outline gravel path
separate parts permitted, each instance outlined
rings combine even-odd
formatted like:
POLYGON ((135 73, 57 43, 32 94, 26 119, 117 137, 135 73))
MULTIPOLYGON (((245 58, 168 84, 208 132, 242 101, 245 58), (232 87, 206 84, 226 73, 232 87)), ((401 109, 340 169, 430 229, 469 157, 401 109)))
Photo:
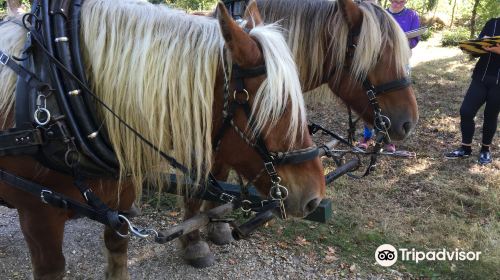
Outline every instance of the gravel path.
MULTIPOLYGON (((185 264, 180 255, 176 243, 171 243, 164 245, 158 245, 148 240, 140 240, 133 238, 130 243, 129 256, 129 270, 132 279, 312 279, 361 278, 354 267, 351 271, 339 268, 340 262, 327 264, 322 261, 323 256, 298 251, 293 248, 284 248, 270 242, 270 236, 256 235, 249 240, 238 241, 226 246, 220 246, 210 245, 216 257, 217 262, 214 266, 204 269, 195 269, 185 264)), ((105 265, 103 250, 102 227, 96 223, 87 219, 79 219, 67 223, 64 241, 64 252, 66 259, 67 279, 102 279, 105 265)), ((28 249, 21 233, 15 210, 0 207, 0 279, 31 279, 31 268, 28 249)), ((135 219, 142 223, 147 223, 157 228, 165 228, 177 221, 176 217, 170 217, 164 213, 153 212, 135 219)), ((369 278, 374 279, 378 277, 369 277, 365 275, 363 279, 369 278)))

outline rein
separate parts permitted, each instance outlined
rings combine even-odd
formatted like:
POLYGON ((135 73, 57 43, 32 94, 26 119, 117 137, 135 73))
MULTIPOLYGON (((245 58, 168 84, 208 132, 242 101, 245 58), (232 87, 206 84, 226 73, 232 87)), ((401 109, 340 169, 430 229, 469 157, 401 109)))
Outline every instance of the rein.
MULTIPOLYGON (((81 215, 88 217, 114 229, 119 236, 126 237, 118 231, 126 225, 131 233, 143 238, 155 233, 157 242, 166 241, 171 237, 166 237, 151 229, 138 229, 121 213, 108 207, 83 182, 83 177, 78 172, 79 152, 73 138, 63 135, 69 146, 66 156, 66 164, 71 167, 75 179, 74 184, 80 191, 87 204, 83 204, 66 196, 53 191, 49 188, 16 176, 0 169, 0 179, 19 189, 39 197, 42 202, 58 208, 71 209, 81 215)), ((85 93, 103 107, 145 144, 160 154, 170 165, 184 173, 189 177, 189 169, 165 153, 128 124, 83 83, 81 78, 74 74, 64 63, 54 56, 52 50, 47 48, 45 44, 54 38, 43 38, 41 28, 46 33, 50 34, 50 16, 58 16, 67 19, 60 1, 53 2, 49 13, 48 0, 36 1, 32 13, 23 18, 24 27, 28 30, 28 40, 30 45, 38 47, 41 53, 54 68, 63 73, 67 83, 73 83, 82 90, 69 91, 69 96, 76 96, 85 93), (32 21, 29 26, 26 21, 32 21)), ((211 173, 208 174, 208 180, 200 190, 219 198, 220 202, 232 204, 235 209, 240 207, 245 211, 254 211, 260 213, 279 208, 283 217, 286 218, 283 201, 288 197, 288 189, 279 184, 281 180, 273 166, 280 164, 291 164, 313 159, 318 156, 318 150, 313 148, 284 153, 273 153, 269 152, 260 134, 256 143, 252 145, 263 158, 265 169, 270 177, 273 185, 269 195, 270 199, 253 203, 226 193, 211 173)), ((34 73, 14 61, 15 57, 0 51, 0 65, 7 66, 25 81, 30 88, 34 88, 38 94, 37 105, 34 118, 36 123, 35 132, 30 131, 21 135, 16 131, 7 133, 8 140, 15 139, 16 149, 4 146, 0 147, 0 156, 3 150, 9 149, 10 154, 15 154, 15 150, 21 148, 25 148, 22 143, 37 148, 43 145, 43 141, 47 127, 57 122, 66 128, 64 121, 53 117, 46 104, 46 98, 61 89, 54 89, 34 73), (43 137, 37 137, 37 133, 41 133, 43 137)), ((228 124, 238 130, 232 119, 237 108, 242 107, 250 123, 250 107, 247 102, 249 98, 244 85, 244 79, 266 74, 266 66, 260 66, 248 69, 241 68, 237 65, 232 65, 234 69, 231 80, 225 72, 225 90, 224 94, 225 110, 224 127, 228 124), (234 79, 236 83, 236 88, 233 95, 233 100, 229 103, 229 84, 234 79), (236 102, 237 96, 243 94, 246 101, 241 103, 236 102)), ((255 225, 269 219, 268 215, 259 215, 249 222, 253 226, 249 226, 241 232, 246 232, 255 225)), ((68 38, 63 36, 55 38, 56 43, 67 42, 68 38)), ((97 132, 87 135, 90 140, 96 138, 97 132)), ((0 131, 0 145, 2 138, 6 134, 0 131)), ((220 137, 222 138, 224 131, 220 131, 220 137)), ((240 134, 244 140, 249 139, 240 134)))

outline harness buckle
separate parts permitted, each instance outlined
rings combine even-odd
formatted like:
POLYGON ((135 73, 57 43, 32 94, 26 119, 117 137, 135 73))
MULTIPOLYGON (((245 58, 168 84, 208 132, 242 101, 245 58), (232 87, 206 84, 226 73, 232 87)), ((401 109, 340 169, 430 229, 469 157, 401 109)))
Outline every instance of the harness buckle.
POLYGON ((10 60, 10 56, 9 56, 6 54, 2 52, 0 52, 0 64, 4 65, 5 66, 8 62, 10 60))
POLYGON ((269 175, 273 175, 277 174, 277 173, 274 166, 273 162, 265 162, 264 164, 265 168, 269 175))
POLYGON ((367 94, 369 101, 372 101, 376 99, 376 95, 374 91, 372 89, 368 89, 370 90, 367 90, 366 94, 367 94))
POLYGON ((45 204, 49 204, 48 203, 45 199, 45 195, 48 194, 53 194, 53 192, 48 190, 42 190, 40 194, 41 201, 45 204))
POLYGON ((225 193, 221 193, 219 197, 220 200, 226 202, 226 203, 233 202, 235 198, 235 196, 225 193))

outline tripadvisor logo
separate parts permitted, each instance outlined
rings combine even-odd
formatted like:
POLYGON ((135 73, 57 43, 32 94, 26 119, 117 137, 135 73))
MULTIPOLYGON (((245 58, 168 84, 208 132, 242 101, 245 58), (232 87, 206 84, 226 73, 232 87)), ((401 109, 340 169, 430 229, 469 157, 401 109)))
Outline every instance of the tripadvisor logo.
POLYGON ((411 261, 417 263, 424 261, 478 261, 481 254, 481 252, 468 251, 464 251, 457 249, 451 251, 446 249, 434 250, 426 252, 418 251, 413 248, 412 249, 400 248, 398 250, 393 246, 389 244, 383 244, 376 249, 375 258, 378 264, 385 267, 389 267, 396 263, 398 259, 401 261, 411 261))
POLYGON ((398 253, 395 247, 389 244, 384 244, 380 246, 376 250, 375 254, 375 258, 378 264, 382 266, 387 267, 391 266, 396 263, 396 262, 398 258, 398 253))

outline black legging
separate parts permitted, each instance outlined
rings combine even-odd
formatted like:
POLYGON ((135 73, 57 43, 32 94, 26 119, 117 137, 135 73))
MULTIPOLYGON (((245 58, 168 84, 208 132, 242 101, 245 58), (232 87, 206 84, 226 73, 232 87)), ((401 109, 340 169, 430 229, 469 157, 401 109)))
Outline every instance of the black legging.
POLYGON ((474 132, 475 126, 474 118, 481 106, 486 103, 484 112, 483 133, 482 143, 485 145, 490 145, 497 128, 498 117, 500 110, 500 85, 497 85, 493 82, 483 82, 473 79, 467 92, 460 109, 461 121, 462 143, 465 144, 471 144, 474 132))

